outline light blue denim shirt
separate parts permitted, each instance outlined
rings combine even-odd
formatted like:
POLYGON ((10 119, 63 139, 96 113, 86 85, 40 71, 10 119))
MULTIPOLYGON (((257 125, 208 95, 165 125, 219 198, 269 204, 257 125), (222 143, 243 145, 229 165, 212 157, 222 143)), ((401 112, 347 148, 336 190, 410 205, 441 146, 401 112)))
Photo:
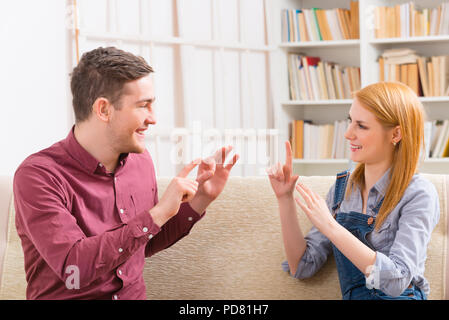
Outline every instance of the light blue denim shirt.
MULTIPOLYGON (((376 251, 376 260, 371 273, 367 279, 367 286, 376 288, 391 296, 399 296, 406 288, 412 282, 428 295, 430 291, 429 284, 424 275, 427 247, 430 240, 432 231, 438 222, 440 213, 438 194, 434 185, 419 174, 415 174, 399 203, 388 216, 378 231, 375 230, 366 236, 368 241, 376 251)), ((332 250, 331 242, 319 231, 314 226, 305 237, 307 245, 306 250, 298 265, 296 273, 292 276, 301 279, 311 277, 323 266, 332 250)), ((373 210, 379 201, 384 197, 390 180, 389 169, 371 189, 368 196, 367 215, 375 216, 373 210)), ((356 189, 351 194, 349 198, 345 198, 337 212, 362 212, 362 199, 360 190, 356 189)), ((331 213, 334 195, 335 182, 327 194, 326 202, 331 213)), ((282 266, 285 271, 290 272, 287 261, 283 261, 282 266)))

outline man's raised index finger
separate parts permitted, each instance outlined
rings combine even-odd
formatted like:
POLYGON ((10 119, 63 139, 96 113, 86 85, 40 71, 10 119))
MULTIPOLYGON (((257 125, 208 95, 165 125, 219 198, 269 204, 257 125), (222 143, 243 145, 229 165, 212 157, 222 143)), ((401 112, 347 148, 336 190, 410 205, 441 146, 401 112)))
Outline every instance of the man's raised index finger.
POLYGON ((192 161, 192 162, 188 164, 179 172, 177 176, 180 177, 184 178, 188 176, 188 175, 201 161, 201 159, 199 158, 192 161))

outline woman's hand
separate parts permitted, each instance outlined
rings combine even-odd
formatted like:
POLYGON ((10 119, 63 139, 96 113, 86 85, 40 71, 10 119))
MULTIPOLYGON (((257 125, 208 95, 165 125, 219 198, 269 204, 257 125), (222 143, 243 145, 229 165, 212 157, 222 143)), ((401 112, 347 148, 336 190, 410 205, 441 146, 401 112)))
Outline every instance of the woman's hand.
POLYGON ((286 155, 286 163, 282 166, 280 162, 279 162, 266 170, 273 190, 278 200, 286 198, 293 197, 294 188, 299 175, 292 176, 292 152, 291 147, 289 141, 285 141, 286 155))
POLYGON ((325 200, 315 192, 300 182, 296 185, 296 189, 304 200, 304 204, 299 197, 295 197, 295 201, 307 216, 308 218, 319 231, 325 235, 327 235, 330 231, 332 227, 337 223, 330 212, 325 200))

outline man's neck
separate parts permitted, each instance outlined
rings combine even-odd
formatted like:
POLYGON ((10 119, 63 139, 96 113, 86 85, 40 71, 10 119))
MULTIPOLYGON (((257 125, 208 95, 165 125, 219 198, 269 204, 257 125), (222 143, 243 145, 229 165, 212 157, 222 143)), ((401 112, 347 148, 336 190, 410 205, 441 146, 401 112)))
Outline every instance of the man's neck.
POLYGON ((80 124, 76 124, 74 130, 74 134, 75 138, 82 147, 91 155, 102 164, 107 172, 114 172, 117 166, 120 154, 114 151, 109 145, 109 139, 107 139, 105 134, 100 130, 96 130, 92 128, 87 124, 82 123, 80 124))

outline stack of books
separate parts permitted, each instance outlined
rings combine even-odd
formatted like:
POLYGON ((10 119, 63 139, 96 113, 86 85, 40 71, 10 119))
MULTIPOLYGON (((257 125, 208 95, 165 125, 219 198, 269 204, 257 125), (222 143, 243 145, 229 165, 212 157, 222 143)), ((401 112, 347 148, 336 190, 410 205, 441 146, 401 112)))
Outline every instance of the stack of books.
POLYGON ((449 56, 441 56, 423 57, 419 56, 411 49, 403 48, 405 49, 396 49, 386 50, 379 59, 379 81, 399 81, 406 84, 413 89, 418 96, 423 96, 427 97, 436 96, 445 96, 449 95, 449 56))
POLYGON ((359 14, 358 1, 351 1, 350 9, 346 9, 340 8, 325 10, 317 8, 305 9, 286 9, 282 10, 282 41, 287 42, 317 41, 328 40, 336 40, 359 39, 359 14))
POLYGON ((307 120, 293 120, 290 124, 290 140, 294 158, 301 159, 311 159, 315 160, 324 159, 344 159, 349 157, 349 142, 344 138, 344 134, 347 129, 348 124, 348 120, 342 120, 336 121, 332 124, 317 125, 307 120))
POLYGON ((300 54, 288 53, 288 69, 289 77, 290 99, 295 100, 317 100, 350 99, 352 92, 360 89, 361 84, 359 67, 347 67, 331 62, 324 62, 318 57, 307 56, 300 54))
POLYGON ((446 35, 449 34, 449 2, 443 3, 436 8, 430 8, 418 9, 413 2, 392 6, 379 6, 374 9, 375 27, 375 38, 386 38, 424 36, 446 35))

